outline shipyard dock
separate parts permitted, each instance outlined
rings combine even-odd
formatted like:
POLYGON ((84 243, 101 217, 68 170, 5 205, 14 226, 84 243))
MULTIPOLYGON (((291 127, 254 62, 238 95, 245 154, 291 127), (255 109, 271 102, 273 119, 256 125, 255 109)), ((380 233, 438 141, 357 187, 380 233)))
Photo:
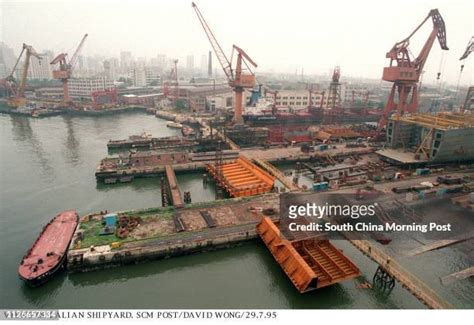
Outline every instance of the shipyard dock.
POLYGON ((279 148, 238 150, 222 150, 222 155, 215 151, 206 152, 166 151, 151 151, 131 153, 112 158, 106 158, 102 159, 97 168, 95 175, 98 180, 102 180, 108 183, 120 182, 123 179, 129 180, 138 177, 158 176, 165 173, 165 165, 172 164, 175 172, 198 171, 204 171, 208 164, 212 164, 221 157, 224 162, 234 162, 241 156, 250 160, 259 159, 272 163, 304 161, 315 159, 333 159, 337 157, 349 157, 353 155, 365 155, 373 152, 374 148, 348 148, 342 145, 335 145, 323 152, 309 153, 302 152, 300 147, 279 148))

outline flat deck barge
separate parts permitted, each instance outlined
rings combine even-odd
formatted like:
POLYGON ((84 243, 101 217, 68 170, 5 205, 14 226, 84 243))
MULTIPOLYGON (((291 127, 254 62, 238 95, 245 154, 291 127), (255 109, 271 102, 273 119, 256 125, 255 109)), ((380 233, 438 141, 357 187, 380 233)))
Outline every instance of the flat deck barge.
POLYGON ((262 213, 268 216, 278 216, 279 202, 277 194, 267 194, 257 197, 232 199, 188 205, 180 209, 170 207, 131 211, 124 211, 111 214, 99 213, 82 216, 68 251, 68 269, 73 272, 82 272, 105 268, 143 261, 170 257, 234 246, 245 241, 257 239, 256 226, 262 218, 262 213), (117 221, 116 230, 105 229, 103 222, 112 215, 117 221), (119 236, 121 227, 127 229, 127 237, 119 236))

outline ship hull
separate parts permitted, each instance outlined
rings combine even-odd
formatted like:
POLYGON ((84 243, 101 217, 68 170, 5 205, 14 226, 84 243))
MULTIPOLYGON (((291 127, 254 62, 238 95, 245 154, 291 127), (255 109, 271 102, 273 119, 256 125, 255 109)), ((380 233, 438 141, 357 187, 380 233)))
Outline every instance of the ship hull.
POLYGON ((36 286, 43 284, 60 271, 65 264, 67 254, 67 250, 71 242, 74 233, 78 224, 79 218, 78 214, 74 210, 61 212, 45 226, 39 236, 23 258, 20 264, 18 271, 19 276, 27 285, 36 286))

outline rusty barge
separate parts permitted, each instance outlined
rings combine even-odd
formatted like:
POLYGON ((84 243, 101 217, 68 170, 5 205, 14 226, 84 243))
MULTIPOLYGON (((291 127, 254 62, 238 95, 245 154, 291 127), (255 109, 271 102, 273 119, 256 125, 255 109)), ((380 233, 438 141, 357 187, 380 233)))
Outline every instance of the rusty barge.
POLYGON ((44 283, 63 267, 65 261, 67 256, 67 250, 77 226, 79 219, 78 214, 73 210, 65 211, 59 214, 46 225, 39 236, 23 258, 18 269, 19 277, 29 285, 33 286, 37 286, 44 283))

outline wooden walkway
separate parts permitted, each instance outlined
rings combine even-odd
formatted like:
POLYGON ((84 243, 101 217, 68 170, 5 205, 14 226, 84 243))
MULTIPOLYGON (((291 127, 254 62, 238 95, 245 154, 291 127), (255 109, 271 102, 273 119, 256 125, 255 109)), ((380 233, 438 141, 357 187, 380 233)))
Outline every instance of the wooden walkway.
POLYGON ((468 268, 461 271, 450 274, 441 278, 441 282, 443 285, 447 285, 459 280, 462 280, 474 276, 474 266, 468 268))
POLYGON ((252 159, 256 164, 264 169, 269 173, 275 177, 290 191, 298 191, 300 190, 299 186, 295 184, 286 178, 286 176, 279 170, 268 162, 262 159, 256 158, 252 159))
POLYGON ((414 256, 430 251, 442 248, 461 242, 471 239, 474 237, 474 231, 464 234, 452 239, 442 240, 435 241, 412 250, 407 253, 408 256, 414 256))
POLYGON ((355 239, 353 234, 346 232, 341 232, 342 235, 359 250, 379 265, 405 288, 424 304, 431 309, 450 309, 454 307, 443 299, 433 290, 394 260, 387 254, 366 240, 355 239))
POLYGON ((177 181, 175 173, 172 166, 170 165, 166 165, 165 167, 167 179, 170 187, 172 201, 174 206, 177 208, 180 208, 184 206, 183 200, 181 196, 181 192, 177 181))

